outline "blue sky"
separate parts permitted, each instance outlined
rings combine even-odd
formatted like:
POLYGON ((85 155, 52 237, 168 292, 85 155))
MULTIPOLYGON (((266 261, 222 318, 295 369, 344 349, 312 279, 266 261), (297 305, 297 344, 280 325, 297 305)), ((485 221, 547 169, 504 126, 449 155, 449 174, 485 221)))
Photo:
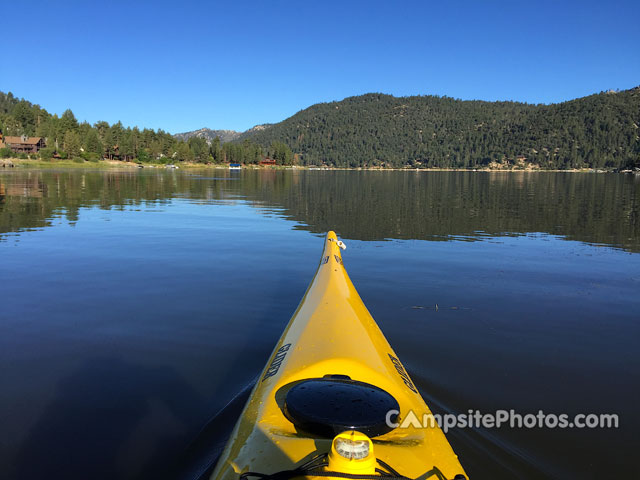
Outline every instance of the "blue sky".
POLYGON ((381 92, 396 95, 445 95, 461 99, 514 100, 536 103, 558 102, 613 88, 627 89, 640 84, 640 1, 593 2, 449 1, 436 2, 360 1, 167 2, 129 2, 29 2, 29 7, 11 7, 12 14, 27 8, 28 22, 14 22, 3 14, 0 91, 10 91, 58 114, 70 107, 81 121, 122 121, 124 125, 166 129, 173 133, 204 127, 243 130, 260 123, 277 122, 317 102, 331 101, 369 92, 381 92))

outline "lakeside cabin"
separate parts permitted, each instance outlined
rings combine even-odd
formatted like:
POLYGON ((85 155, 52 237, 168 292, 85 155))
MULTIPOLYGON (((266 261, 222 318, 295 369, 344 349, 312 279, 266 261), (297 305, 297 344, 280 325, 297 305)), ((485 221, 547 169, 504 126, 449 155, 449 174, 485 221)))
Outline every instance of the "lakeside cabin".
POLYGON ((36 153, 47 145, 45 141, 42 137, 29 137, 25 135, 20 136, 5 136, 4 138, 0 138, 0 148, 9 148, 15 153, 36 153))

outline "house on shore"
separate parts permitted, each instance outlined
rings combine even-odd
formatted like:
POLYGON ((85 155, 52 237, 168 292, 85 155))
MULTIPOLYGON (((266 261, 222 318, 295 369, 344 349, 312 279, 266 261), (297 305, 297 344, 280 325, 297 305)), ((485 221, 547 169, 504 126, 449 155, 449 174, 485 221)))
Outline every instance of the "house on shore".
POLYGON ((28 137, 25 135, 20 136, 6 136, 2 139, 3 143, 0 148, 9 148, 16 153, 37 153, 38 151, 46 146, 45 140, 41 137, 28 137))
POLYGON ((119 150, 119 145, 115 144, 117 145, 115 145, 109 149, 107 149, 107 151, 103 157, 103 159, 108 160, 122 160, 119 150))

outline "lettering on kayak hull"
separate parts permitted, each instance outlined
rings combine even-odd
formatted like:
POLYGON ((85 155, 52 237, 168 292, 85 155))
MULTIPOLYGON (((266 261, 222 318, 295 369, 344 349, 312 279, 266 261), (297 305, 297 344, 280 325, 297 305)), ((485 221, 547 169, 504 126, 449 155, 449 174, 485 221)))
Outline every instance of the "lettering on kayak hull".
POLYGON ((396 370, 402 379, 404 383, 409 389, 415 393, 418 393, 416 388, 413 384, 409 377, 399 359, 390 354, 388 355, 392 362, 396 370))
POLYGON ((281 346, 277 351, 271 363, 263 376, 262 381, 264 381, 269 378, 277 374, 282 363, 287 353, 290 348, 291 344, 290 343, 281 346))

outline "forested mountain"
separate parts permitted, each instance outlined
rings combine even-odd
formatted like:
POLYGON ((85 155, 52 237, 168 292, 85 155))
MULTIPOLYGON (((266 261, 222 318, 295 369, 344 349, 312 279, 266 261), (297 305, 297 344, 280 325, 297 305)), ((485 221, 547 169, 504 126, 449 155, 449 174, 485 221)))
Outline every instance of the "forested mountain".
MULTIPOLYGON (((554 169, 585 168, 621 169, 640 165, 640 87, 620 92, 605 92, 558 104, 534 105, 515 102, 464 101, 434 96, 397 97, 381 94, 370 94, 348 98, 338 102, 316 104, 277 124, 259 125, 244 133, 203 129, 174 136, 165 131, 125 127, 119 122, 115 124, 78 122, 71 110, 67 110, 59 117, 25 100, 0 92, 0 129, 6 135, 32 135, 46 137, 47 146, 39 155, 49 159, 53 154, 77 159, 94 160, 102 158, 168 163, 181 161, 229 163, 258 163, 266 157, 276 160, 276 164, 325 165, 343 167, 432 167, 451 168, 508 167, 554 169)), ((11 156, 12 151, 0 148, 0 156, 11 156)))
POLYGON ((240 141, 248 139, 264 146, 278 140, 288 145, 303 164, 324 164, 343 167, 380 166, 462 167, 469 168, 530 163, 539 168, 620 168, 640 163, 640 146, 638 127, 640 123, 640 87, 625 91, 601 93, 558 104, 538 105, 510 102, 463 101, 445 97, 429 96, 397 97, 381 94, 370 94, 347 98, 341 101, 314 105, 281 122, 261 131, 247 132, 240 137, 240 141))
POLYGON ((234 140, 239 137, 242 133, 232 130, 214 130, 207 128, 203 128, 198 130, 175 134, 174 137, 183 141, 187 141, 191 138, 196 137, 203 139, 210 145, 217 136, 222 143, 234 140))

